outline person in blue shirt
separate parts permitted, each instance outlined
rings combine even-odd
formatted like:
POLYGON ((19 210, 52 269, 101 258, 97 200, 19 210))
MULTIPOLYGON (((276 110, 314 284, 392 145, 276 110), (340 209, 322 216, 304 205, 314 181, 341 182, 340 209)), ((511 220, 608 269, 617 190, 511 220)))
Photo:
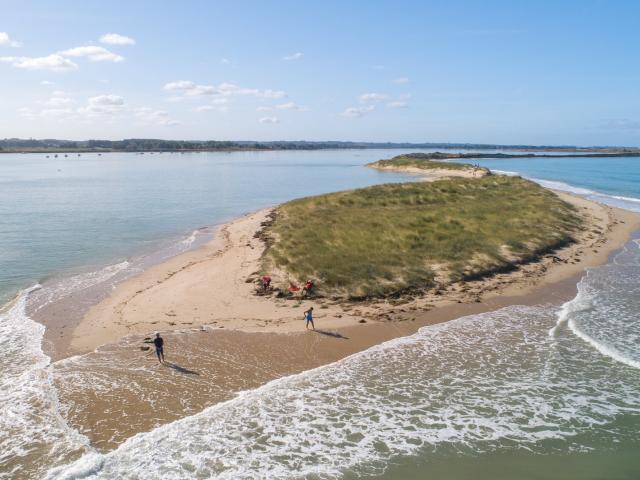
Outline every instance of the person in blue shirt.
POLYGON ((306 311, 304 313, 304 317, 306 321, 306 326, 307 330, 309 328, 309 324, 311 324, 313 330, 315 330, 315 328, 313 320, 313 307, 311 307, 306 311))

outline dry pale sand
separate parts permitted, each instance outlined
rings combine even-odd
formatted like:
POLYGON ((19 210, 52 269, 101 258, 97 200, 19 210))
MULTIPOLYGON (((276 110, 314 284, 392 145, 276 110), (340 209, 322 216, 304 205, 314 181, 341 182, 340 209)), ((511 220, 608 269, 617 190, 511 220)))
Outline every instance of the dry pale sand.
POLYGON ((379 170, 384 171, 415 174, 419 176, 421 181, 434 181, 446 178, 456 177, 469 178, 475 178, 487 176, 490 173, 483 169, 478 169, 471 167, 464 169, 455 170, 451 169, 438 169, 432 168, 428 169, 424 169, 416 167, 409 167, 405 166, 401 167, 391 166, 377 166, 369 165, 369 167, 379 170))
POLYGON ((528 294, 537 287, 574 277, 588 267, 604 263, 611 252, 624 244, 632 231, 638 228, 638 216, 629 212, 601 205, 575 196, 559 193, 562 198, 574 204, 589 220, 589 226, 581 235, 577 243, 544 258, 539 262, 521 266, 517 271, 463 284, 455 284, 439 292, 431 292, 419 298, 408 298, 362 303, 336 303, 321 299, 307 300, 287 300, 255 295, 255 285, 246 281, 258 272, 264 246, 261 239, 253 237, 271 210, 266 209, 243 217, 221 228, 215 240, 200 249, 183 254, 150 269, 118 286, 108 298, 92 308, 68 338, 69 333, 52 340, 59 345, 55 356, 59 358, 91 351, 100 345, 113 342, 126 335, 208 326, 250 332, 295 332, 305 330, 302 312, 309 306, 315 306, 316 325, 333 329, 367 323, 376 323, 399 319, 412 319, 421 314, 452 304, 485 303, 496 297, 516 297, 528 294))

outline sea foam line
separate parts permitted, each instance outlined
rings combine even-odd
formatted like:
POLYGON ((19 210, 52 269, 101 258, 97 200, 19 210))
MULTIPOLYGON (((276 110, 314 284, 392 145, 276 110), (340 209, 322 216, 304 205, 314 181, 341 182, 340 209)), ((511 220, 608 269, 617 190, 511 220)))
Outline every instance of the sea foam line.
MULTIPOLYGON (((640 369, 640 362, 627 357, 615 347, 600 342, 579 328, 574 318, 571 318, 572 315, 593 308, 593 302, 595 297, 595 293, 588 293, 588 280, 591 269, 587 269, 585 274, 577 285, 578 291, 577 295, 571 300, 563 304, 557 315, 558 321, 549 331, 549 336, 553 337, 557 336, 560 328, 566 324, 572 333, 603 355, 631 367, 640 369)), ((631 241, 640 248, 640 239, 635 239, 631 241)), ((613 262, 618 258, 619 254, 614 257, 613 262)))
POLYGON ((618 350, 613 347, 599 342, 584 332, 576 325, 575 320, 570 318, 567 323, 569 328, 575 335, 594 348, 603 355, 611 358, 618 362, 637 369, 640 369, 640 362, 632 359, 628 358, 618 350))
POLYGON ((0 478, 10 478, 14 475, 35 478, 36 473, 30 469, 38 467, 22 461, 32 455, 51 455, 51 461, 79 449, 86 450, 90 440, 68 424, 62 415, 58 396, 53 381, 50 359, 42 350, 42 338, 46 327, 28 317, 26 310, 27 300, 30 294, 41 289, 41 285, 37 284, 18 293, 16 297, 4 307, 0 316, 0 342, 3 352, 0 373, 0 452, 0 470, 8 469, 12 471, 0 471, 0 478))
POLYGON ((640 362, 628 358, 614 347, 601 343, 580 329, 571 315, 591 308, 591 299, 581 288, 581 282, 578 286, 579 291, 576 297, 563 305, 557 315, 558 319, 556 325, 549 330, 549 335, 554 338, 558 333, 560 328, 566 324, 572 333, 602 354, 628 366, 640 369, 640 362))

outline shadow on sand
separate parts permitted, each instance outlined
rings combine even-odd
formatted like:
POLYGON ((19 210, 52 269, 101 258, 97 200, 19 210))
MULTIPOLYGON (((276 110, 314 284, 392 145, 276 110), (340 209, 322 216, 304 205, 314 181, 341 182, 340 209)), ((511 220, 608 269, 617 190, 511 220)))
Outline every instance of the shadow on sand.
POLYGON ((349 337, 345 336, 338 332, 325 330, 315 329, 314 332, 319 334, 328 336, 341 339, 349 339, 349 337))
POLYGON ((182 367, 174 363, 168 362, 164 362, 164 364, 163 365, 173 369, 179 372, 180 373, 192 375, 200 375, 198 372, 182 367))

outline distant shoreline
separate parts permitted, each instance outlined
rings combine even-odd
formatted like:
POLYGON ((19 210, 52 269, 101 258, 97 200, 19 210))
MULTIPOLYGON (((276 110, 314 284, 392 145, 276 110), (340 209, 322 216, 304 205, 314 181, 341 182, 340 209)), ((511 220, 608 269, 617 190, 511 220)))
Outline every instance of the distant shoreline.
POLYGON ((599 157, 640 156, 640 147, 606 146, 581 147, 573 146, 549 146, 452 143, 354 142, 340 141, 192 141, 149 139, 101 140, 70 141, 66 140, 0 139, 0 153, 11 153, 15 154, 30 153, 55 154, 109 153, 117 152, 130 153, 177 153, 202 152, 271 151, 355 150, 374 149, 429 149, 452 150, 504 150, 528 152, 555 152, 548 154, 529 153, 523 154, 489 153, 465 154, 461 155, 473 155, 468 157, 453 156, 449 158, 526 158, 545 157, 549 158, 595 156, 599 157))
MULTIPOLYGON (((222 153, 245 152, 286 151, 308 151, 331 150, 359 150, 382 149, 396 149, 433 148, 431 147, 327 147, 325 148, 239 148, 217 149, 195 149, 173 150, 148 150, 84 149, 6 149, 0 150, 0 154, 53 154, 64 155, 90 153, 94 154, 111 153, 161 154, 182 153, 222 153)), ((508 159, 565 158, 582 158, 589 157, 598 158, 621 157, 640 157, 640 152, 605 152, 585 150, 584 153, 546 154, 503 154, 499 153, 491 154, 480 153, 474 154, 465 154, 465 156, 457 156, 453 154, 441 157, 441 159, 508 159)), ((458 149, 456 146, 450 149, 458 149)))

